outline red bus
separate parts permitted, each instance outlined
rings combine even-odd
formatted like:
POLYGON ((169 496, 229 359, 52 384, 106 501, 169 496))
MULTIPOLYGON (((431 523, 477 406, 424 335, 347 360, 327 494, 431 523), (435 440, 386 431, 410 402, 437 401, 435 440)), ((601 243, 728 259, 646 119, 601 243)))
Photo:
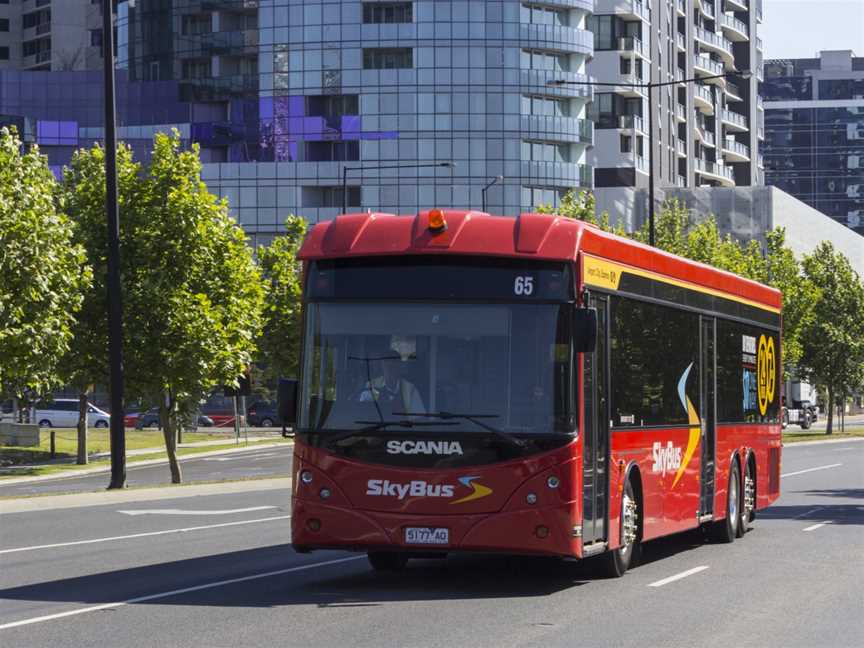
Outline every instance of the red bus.
POLYGON ((579 559, 598 555, 612 575, 621 575, 634 560, 642 542, 702 526, 723 542, 742 536, 757 512, 779 497, 781 434, 779 399, 781 294, 774 289, 606 232, 582 222, 536 213, 508 219, 477 212, 431 210, 412 217, 373 213, 341 216, 313 227, 298 256, 304 261, 304 326, 300 379, 280 386, 283 416, 295 427, 292 540, 295 550, 340 549, 367 552, 374 569, 399 569, 410 557, 466 551, 548 555, 579 559))

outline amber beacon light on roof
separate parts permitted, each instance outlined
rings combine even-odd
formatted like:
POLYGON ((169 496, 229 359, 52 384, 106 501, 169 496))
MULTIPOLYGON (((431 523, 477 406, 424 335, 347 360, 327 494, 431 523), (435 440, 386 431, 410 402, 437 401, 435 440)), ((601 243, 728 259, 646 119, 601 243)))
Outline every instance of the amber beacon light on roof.
POLYGON ((438 234, 447 230, 447 223, 442 209, 433 209, 429 211, 428 220, 428 229, 434 234, 438 234))

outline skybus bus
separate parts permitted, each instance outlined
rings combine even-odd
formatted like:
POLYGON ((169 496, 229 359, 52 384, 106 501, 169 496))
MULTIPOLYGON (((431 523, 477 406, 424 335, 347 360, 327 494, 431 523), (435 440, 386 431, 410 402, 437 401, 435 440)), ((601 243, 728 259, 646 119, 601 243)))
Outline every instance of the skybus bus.
POLYGON ((496 552, 582 558, 597 556, 611 574, 620 576, 635 560, 642 542, 702 526, 722 543, 743 536, 757 513, 779 497, 781 447, 779 394, 781 295, 774 289, 600 230, 582 222, 537 213, 502 219, 478 212, 430 210, 409 218, 376 213, 341 216, 312 228, 298 256, 304 263, 302 360, 299 380, 280 384, 280 409, 295 431, 292 543, 297 552, 334 548, 366 552, 374 569, 400 569, 411 556, 445 555, 450 552, 496 552))

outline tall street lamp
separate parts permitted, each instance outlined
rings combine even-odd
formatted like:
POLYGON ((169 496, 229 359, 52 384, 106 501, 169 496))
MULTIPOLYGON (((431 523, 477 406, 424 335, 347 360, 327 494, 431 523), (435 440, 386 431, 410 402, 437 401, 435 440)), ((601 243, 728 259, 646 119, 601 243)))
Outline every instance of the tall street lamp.
POLYGON ((397 164, 370 166, 343 167, 342 196, 342 214, 347 213, 347 178, 349 171, 379 170, 390 169, 425 168, 432 167, 455 168, 456 164, 450 160, 445 162, 405 164, 397 164))
POLYGON ((654 189, 654 130, 653 126, 654 118, 654 88, 690 83, 701 83, 713 79, 732 77, 738 77, 746 79, 751 77, 750 71, 741 71, 665 82, 647 83, 636 83, 632 84, 585 81, 551 80, 546 83, 550 86, 581 85, 599 87, 614 87, 629 86, 635 88, 644 88, 648 90, 649 132, 649 241, 650 246, 655 246, 655 212, 654 189))
POLYGON ((102 0, 103 27, 102 31, 103 43, 105 144, 106 210, 108 237, 107 282, 109 367, 110 373, 110 436, 111 476, 108 489, 123 489, 126 484, 126 465, 123 394, 124 380, 123 376, 122 317, 119 230, 116 160, 116 109, 114 69, 113 4, 112 0, 102 0))
POLYGON ((503 181, 503 175, 498 175, 493 178, 481 191, 482 199, 482 211, 486 213, 486 193, 488 189, 497 183, 503 181))

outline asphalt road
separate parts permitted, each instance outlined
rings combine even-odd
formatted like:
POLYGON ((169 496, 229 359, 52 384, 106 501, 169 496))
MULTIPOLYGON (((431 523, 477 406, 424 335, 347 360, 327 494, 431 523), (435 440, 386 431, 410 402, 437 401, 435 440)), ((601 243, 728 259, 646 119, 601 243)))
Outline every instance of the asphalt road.
MULTIPOLYGON (((180 458, 184 484, 205 481, 223 481, 240 479, 290 476, 293 448, 289 443, 279 447, 254 448, 219 456, 180 458)), ((0 498, 41 494, 97 491, 106 489, 110 478, 107 472, 77 476, 5 485, 0 480, 0 498)), ((127 485, 131 487, 170 484, 170 472, 166 460, 158 464, 127 468, 127 485)))
POLYGON ((474 556, 412 562, 402 574, 376 574, 362 556, 328 551, 298 556, 289 548, 289 491, 274 490, 1 514, 0 524, 0 646, 207 646, 236 648, 246 646, 581 646, 864 646, 861 582, 864 578, 864 442, 787 446, 784 452, 782 498, 759 516, 754 529, 731 545, 704 544, 695 533, 647 543, 643 562, 618 580, 597 578, 588 564, 569 564, 551 560, 474 556))

